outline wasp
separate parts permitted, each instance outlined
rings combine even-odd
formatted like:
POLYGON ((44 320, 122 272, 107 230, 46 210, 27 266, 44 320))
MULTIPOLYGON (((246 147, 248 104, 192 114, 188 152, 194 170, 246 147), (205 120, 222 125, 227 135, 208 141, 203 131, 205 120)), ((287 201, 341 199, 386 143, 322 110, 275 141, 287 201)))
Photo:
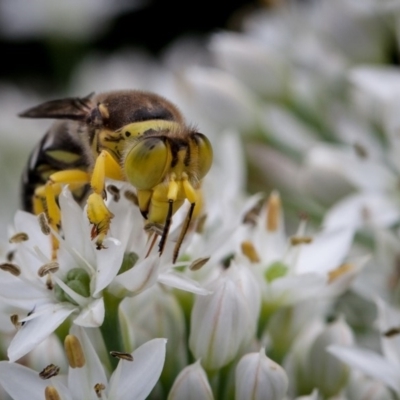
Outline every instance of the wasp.
MULTIPOLYGON (((201 182, 212 165, 213 153, 211 144, 207 137, 186 123, 181 113, 175 105, 157 94, 135 90, 126 90, 93 94, 80 98, 67 98, 49 101, 22 112, 19 116, 26 118, 47 118, 56 120, 31 154, 22 179, 22 200, 24 209, 38 215, 45 212, 49 225, 57 232, 60 228, 61 216, 57 200, 63 185, 68 184, 76 200, 87 202, 87 215, 92 228, 91 232, 92 240, 96 240, 97 249, 103 248, 103 241, 110 227, 112 216, 105 203, 105 182, 107 178, 128 182, 136 189, 139 208, 146 222, 145 226, 156 236, 161 236, 159 243, 159 254, 163 252, 174 213, 188 200, 190 205, 173 252, 173 263, 177 259, 180 246, 186 234, 191 221, 199 215, 202 207, 201 182)), ((57 257, 58 241, 53 234, 53 258, 57 257)))

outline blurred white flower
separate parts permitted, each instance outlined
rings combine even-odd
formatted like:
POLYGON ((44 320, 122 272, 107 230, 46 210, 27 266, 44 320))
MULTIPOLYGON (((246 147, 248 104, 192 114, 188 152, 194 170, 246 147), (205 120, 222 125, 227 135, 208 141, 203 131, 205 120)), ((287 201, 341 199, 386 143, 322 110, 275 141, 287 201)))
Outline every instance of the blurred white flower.
POLYGON ((106 0, 71 0, 67 2, 54 2, 46 0, 38 0, 27 3, 22 0, 4 0, 0 2, 0 34, 12 38, 53 36, 78 40, 86 40, 95 37, 103 31, 107 26, 108 21, 119 14, 129 10, 137 8, 143 5, 144 0, 136 0, 132 1, 124 0, 118 0, 111 3, 106 0))

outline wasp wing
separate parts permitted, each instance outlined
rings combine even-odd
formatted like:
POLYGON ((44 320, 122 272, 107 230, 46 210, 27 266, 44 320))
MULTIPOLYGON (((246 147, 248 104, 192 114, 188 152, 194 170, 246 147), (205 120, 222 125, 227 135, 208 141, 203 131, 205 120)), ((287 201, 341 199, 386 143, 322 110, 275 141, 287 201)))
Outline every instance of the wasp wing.
POLYGON ((27 118, 40 118, 63 119, 75 120, 80 121, 84 121, 88 118, 93 107, 92 98, 95 93, 92 93, 87 96, 82 98, 68 98, 49 101, 29 109, 19 114, 20 117, 27 118))

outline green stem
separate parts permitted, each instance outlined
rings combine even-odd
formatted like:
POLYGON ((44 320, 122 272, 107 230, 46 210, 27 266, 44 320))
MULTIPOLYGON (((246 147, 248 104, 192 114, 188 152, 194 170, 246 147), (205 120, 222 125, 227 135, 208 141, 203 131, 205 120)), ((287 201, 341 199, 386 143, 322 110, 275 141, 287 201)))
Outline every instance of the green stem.
MULTIPOLYGON (((105 306, 105 316, 104 321, 100 329, 102 333, 105 344, 108 352, 115 350, 120 351, 124 351, 122 343, 121 331, 120 328, 118 314, 119 305, 122 299, 114 296, 106 291, 103 294, 105 306)), ((118 362, 118 360, 110 356, 110 361, 113 368, 115 368, 118 362)))

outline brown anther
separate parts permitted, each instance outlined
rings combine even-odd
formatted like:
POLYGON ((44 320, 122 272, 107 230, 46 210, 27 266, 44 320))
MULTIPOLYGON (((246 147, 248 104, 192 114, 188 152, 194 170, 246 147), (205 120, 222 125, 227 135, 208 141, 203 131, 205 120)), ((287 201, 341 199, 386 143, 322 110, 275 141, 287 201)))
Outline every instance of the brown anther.
POLYGON ((47 366, 39 373, 40 378, 46 380, 58 375, 61 368, 53 364, 51 364, 47 366))
POLYGON ((50 274, 48 274, 46 280, 46 286, 48 290, 53 290, 54 288, 54 283, 52 279, 50 274))
POLYGON ((8 272, 15 276, 19 276, 21 273, 20 267, 12 263, 4 263, 0 264, 0 269, 4 271, 8 272))
POLYGON ((290 238, 290 242, 292 246, 295 246, 303 244, 308 244, 312 243, 313 239, 311 236, 293 236, 290 238))
POLYGON ((195 260, 190 264, 189 269, 192 271, 197 271, 199 270, 209 261, 210 257, 207 257, 203 258, 199 258, 195 260))
POLYGON ((8 262, 12 262, 14 258, 15 254, 15 250, 11 250, 13 251, 9 251, 6 255, 6 258, 8 262))
POLYGON ((67 335, 64 342, 64 346, 68 361, 71 368, 82 368, 85 364, 85 356, 83 352, 81 344, 79 340, 76 336, 72 335, 67 335))
POLYGON ((13 324, 16 329, 19 329, 22 325, 19 321, 19 316, 16 314, 14 314, 10 316, 10 320, 12 324, 13 324))
POLYGON ((98 398, 101 398, 102 396, 102 391, 106 390, 105 389, 105 385, 101 383, 97 383, 96 385, 95 383, 94 389, 96 394, 98 398))
POLYGON ((358 156, 363 159, 367 158, 368 157, 368 153, 366 148, 361 144, 357 142, 353 144, 354 148, 354 149, 357 155, 358 156))
POLYGON ((253 244, 249 241, 245 241, 241 243, 241 249, 243 254, 248 258, 251 263, 256 263, 260 262, 260 258, 253 244))
POLYGON ((278 230, 280 222, 281 206, 281 202, 279 194, 276 192, 272 192, 267 201, 267 212, 266 229, 270 232, 274 232, 278 230))
POLYGON ((341 276, 354 269, 354 265, 349 263, 345 263, 333 270, 329 271, 328 276, 328 283, 331 283, 341 276))
POLYGON ((38 215, 38 220, 41 230, 44 235, 49 235, 51 232, 51 230, 47 220, 46 214, 43 212, 38 215))
POLYGON ((113 357, 124 360, 132 362, 133 361, 133 357, 130 353, 124 352, 114 351, 110 351, 110 355, 113 357))
POLYGON ((29 238, 28 234, 23 232, 20 232, 15 234, 9 239, 9 243, 21 243, 21 242, 29 240, 29 238))
POLYGON ((43 277, 50 273, 55 273, 59 268, 59 263, 55 261, 53 261, 46 264, 39 268, 38 272, 38 276, 43 277))
POLYGON ((256 205, 251 208, 251 209, 247 211, 243 218, 243 223, 253 225, 255 225, 258 217, 262 208, 263 201, 258 201, 256 205))
POLYGON ((392 337, 400 334, 400 327, 392 327, 383 333, 384 336, 387 337, 392 337))
POLYGON ((56 388, 52 386, 47 386, 45 389, 45 400, 61 400, 61 398, 56 388))
POLYGON ((138 203, 138 198, 135 192, 128 190, 124 192, 124 197, 135 205, 138 206, 139 202, 138 203))
POLYGON ((118 202, 119 201, 121 196, 120 194, 120 190, 114 185, 111 185, 111 184, 107 186, 107 190, 113 197, 114 202, 118 202))

